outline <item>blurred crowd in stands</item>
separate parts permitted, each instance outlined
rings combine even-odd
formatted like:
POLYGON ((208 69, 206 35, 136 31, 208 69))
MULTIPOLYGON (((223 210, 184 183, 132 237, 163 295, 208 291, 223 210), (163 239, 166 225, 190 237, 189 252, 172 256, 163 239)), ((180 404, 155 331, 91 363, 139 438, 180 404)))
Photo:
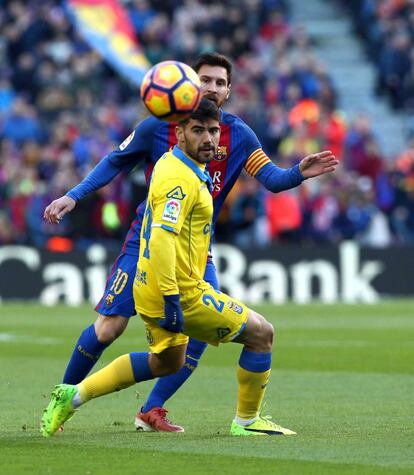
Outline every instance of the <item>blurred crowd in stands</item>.
MULTIPOLYGON (((224 108, 242 117, 256 132, 265 150, 279 166, 290 167, 308 154, 324 149, 331 149, 342 162, 335 175, 309 181, 296 189, 275 195, 269 194, 248 176, 243 176, 227 201, 217 225, 217 239, 236 243, 243 247, 264 246, 272 242, 334 243, 344 239, 355 239, 367 246, 414 243, 414 139, 393 157, 384 157, 371 130, 369 116, 345 118, 336 107, 336 93, 325 65, 320 62, 305 29, 290 22, 288 2, 284 0, 234 0, 218 1, 186 0, 123 0, 139 40, 152 63, 173 58, 191 63, 200 52, 215 50, 232 57, 236 69, 230 102, 224 108)), ((111 184, 80 202, 75 211, 57 226, 48 224, 42 219, 44 207, 80 181, 103 156, 121 143, 144 114, 137 91, 123 80, 91 50, 73 28, 60 1, 0 0, 0 187, 0 244, 20 243, 61 250, 85 247, 93 241, 101 241, 117 249, 128 227, 136 206, 146 193, 142 173, 139 169, 128 177, 120 176, 111 184)), ((381 31, 390 51, 389 57, 377 59, 391 67, 394 49, 413 42, 414 13, 402 18, 398 7, 406 1, 368 1, 348 3, 363 5, 375 24, 362 22, 365 36, 370 37, 381 31), (380 12, 384 4, 396 4, 394 14, 380 12), (390 30, 384 34, 384 23, 390 30)), ((413 100, 413 52, 407 49, 406 100, 413 100)), ((389 75, 380 68, 381 88, 390 89, 389 75)), ((374 56, 383 50, 373 43, 374 56)))
POLYGON ((397 110, 405 108, 414 111, 414 2, 410 0, 342 0, 343 5, 350 11, 355 22, 356 30, 366 43, 366 47, 369 57, 374 61, 378 69, 377 94, 388 94, 392 108, 397 110))

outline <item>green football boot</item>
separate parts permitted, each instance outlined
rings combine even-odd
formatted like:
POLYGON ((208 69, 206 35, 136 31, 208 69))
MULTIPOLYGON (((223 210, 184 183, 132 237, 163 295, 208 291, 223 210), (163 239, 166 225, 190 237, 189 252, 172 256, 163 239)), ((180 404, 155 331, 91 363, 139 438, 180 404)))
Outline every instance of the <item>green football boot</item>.
POLYGON ((47 407, 44 411, 42 416, 40 432, 45 437, 51 437, 64 423, 64 422, 71 418, 75 411, 72 405, 72 400, 78 390, 76 385, 60 384, 59 383, 51 394, 51 399, 47 407))
POLYGON ((246 426, 241 425, 233 421, 230 430, 230 434, 234 436, 255 436, 272 435, 270 436, 279 435, 296 435, 296 432, 289 429, 283 427, 271 421, 269 416, 259 416, 257 420, 250 424, 246 426))

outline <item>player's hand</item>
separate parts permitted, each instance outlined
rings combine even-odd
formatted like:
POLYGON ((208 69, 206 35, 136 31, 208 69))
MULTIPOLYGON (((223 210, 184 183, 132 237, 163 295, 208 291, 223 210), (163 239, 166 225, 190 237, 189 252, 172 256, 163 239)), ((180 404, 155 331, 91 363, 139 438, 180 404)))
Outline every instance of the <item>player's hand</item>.
POLYGON ((68 213, 74 209, 76 205, 76 201, 66 195, 65 195, 53 201, 45 208, 44 214, 43 218, 51 223, 59 224, 60 220, 68 213))
POLYGON ((170 295, 164 296, 164 308, 165 318, 161 319, 159 323, 160 327, 161 327, 168 331, 176 333, 180 333, 183 331, 184 321, 182 310, 181 308, 179 294, 175 295, 170 295))
POLYGON ((323 151, 321 152, 309 155, 302 159, 299 165, 299 168, 304 178, 310 178, 319 176, 324 174, 334 172, 339 162, 332 153, 331 151, 323 151))

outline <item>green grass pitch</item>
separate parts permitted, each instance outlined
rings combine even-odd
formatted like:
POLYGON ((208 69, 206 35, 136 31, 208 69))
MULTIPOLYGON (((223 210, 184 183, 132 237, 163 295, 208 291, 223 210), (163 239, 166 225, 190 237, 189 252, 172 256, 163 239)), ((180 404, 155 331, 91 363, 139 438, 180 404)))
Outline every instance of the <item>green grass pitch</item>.
MULTIPOLYGON (((185 426, 185 434, 137 433, 133 426, 134 413, 153 386, 150 382, 92 401, 83 407, 65 427, 65 432, 47 440, 39 435, 39 420, 54 385, 59 382, 75 341, 81 330, 95 318, 92 308, 44 308, 33 305, 0 305, 0 474, 169 474, 346 474, 414 474, 414 302, 409 300, 371 305, 294 305, 257 307, 276 327, 272 377, 266 396, 266 411, 278 422, 298 432, 296 437, 231 438, 227 433, 235 411, 236 395, 235 370, 240 347, 234 344, 208 349, 195 374, 167 406, 171 419, 185 426)), ((120 354, 147 349, 140 318, 133 318, 124 335, 104 353, 98 368, 120 354)))

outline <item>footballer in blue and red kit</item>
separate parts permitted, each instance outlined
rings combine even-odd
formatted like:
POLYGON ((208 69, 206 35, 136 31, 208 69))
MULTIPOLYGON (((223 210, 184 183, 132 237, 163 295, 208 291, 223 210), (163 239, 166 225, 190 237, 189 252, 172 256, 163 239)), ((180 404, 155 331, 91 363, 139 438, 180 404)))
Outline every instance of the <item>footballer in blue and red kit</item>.
MULTIPOLYGON (((214 206, 213 229, 223 203, 243 169, 260 182, 264 187, 272 192, 278 192, 298 186, 304 179, 299 166, 307 160, 306 170, 313 169, 307 176, 315 176, 332 171, 333 158, 329 151, 304 158, 300 164, 288 169, 277 167, 264 152, 254 132, 237 116, 221 111, 220 123, 221 135, 217 156, 207 166, 213 185, 212 193, 214 206), (314 164, 321 158, 323 165, 314 164)), ((96 323, 83 331, 74 349, 63 379, 63 383, 76 384, 85 378, 105 349, 124 330, 129 317, 136 314, 133 297, 133 284, 139 252, 141 226, 146 201, 137 206, 136 216, 128 232, 120 254, 115 261, 109 275, 103 297, 95 307, 99 315, 96 323), (98 319, 107 321, 114 320, 122 321, 121 329, 105 341, 100 340, 96 331, 98 319)), ((138 164, 143 164, 148 186, 153 167, 157 160, 176 143, 175 125, 149 116, 141 122, 119 147, 103 158, 84 180, 56 202, 69 197, 76 202, 92 192, 104 186, 122 172, 129 172, 138 164)), ((183 431, 181 427, 166 423, 165 412, 162 408, 165 403, 189 377, 197 366, 206 344, 190 338, 185 365, 178 373, 159 379, 135 421, 136 427, 145 430, 183 431), (154 423, 145 419, 143 415, 151 413, 152 408, 159 410, 154 423), (164 424, 157 426, 158 420, 164 424)), ((231 73, 231 65, 222 67, 222 56, 214 53, 205 53, 206 63, 196 69, 200 77, 204 96, 214 101, 221 106, 228 97, 230 87, 228 79, 231 73), (217 71, 216 78, 212 79, 217 71)), ((74 204, 66 211, 52 203, 45 211, 45 218, 58 223, 62 216, 73 208, 74 204)), ((204 278, 217 290, 219 286, 213 261, 209 256, 204 278)))

